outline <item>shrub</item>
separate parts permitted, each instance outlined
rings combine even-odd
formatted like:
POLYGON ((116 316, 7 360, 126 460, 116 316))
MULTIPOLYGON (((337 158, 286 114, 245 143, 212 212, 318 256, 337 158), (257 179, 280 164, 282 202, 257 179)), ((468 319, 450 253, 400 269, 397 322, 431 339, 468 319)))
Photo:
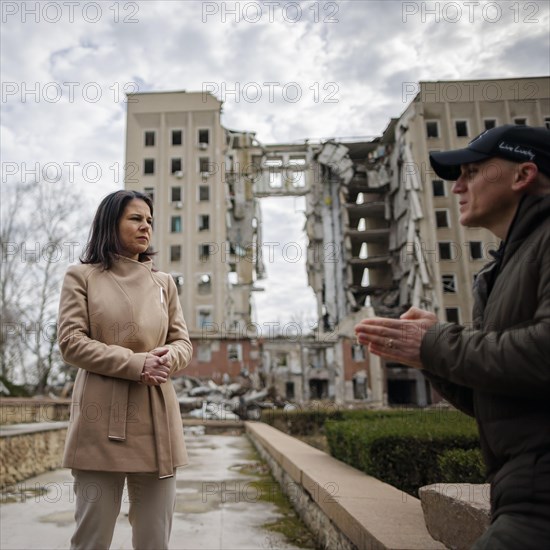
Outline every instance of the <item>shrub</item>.
POLYGON ((475 484, 484 483, 486 478, 484 465, 480 449, 453 449, 443 452, 438 458, 438 464, 441 475, 441 483, 473 483, 475 484))
POLYGON ((288 410, 283 410, 263 409, 260 420, 290 435, 300 436, 309 435, 316 435, 324 432, 324 426, 326 421, 331 420, 343 420, 342 412, 333 403, 329 404, 317 403, 314 402, 307 405, 302 409, 288 410))
POLYGON ((325 433, 324 427, 326 423, 331 421, 356 420, 372 421, 390 417, 403 417, 412 413, 421 414, 424 410, 398 409, 374 410, 370 409, 348 410, 342 409, 332 402, 318 402, 314 401, 292 410, 264 409, 259 420, 268 424, 290 435, 316 435, 325 433))
POLYGON ((366 415, 360 420, 326 421, 325 428, 331 453, 335 457, 363 471, 408 493, 416 495, 419 487, 432 483, 441 482, 441 473, 438 461, 438 457, 450 449, 475 449, 479 447, 479 438, 474 420, 457 411, 451 410, 419 410, 415 411, 399 411, 395 414, 377 416, 373 414, 366 415))

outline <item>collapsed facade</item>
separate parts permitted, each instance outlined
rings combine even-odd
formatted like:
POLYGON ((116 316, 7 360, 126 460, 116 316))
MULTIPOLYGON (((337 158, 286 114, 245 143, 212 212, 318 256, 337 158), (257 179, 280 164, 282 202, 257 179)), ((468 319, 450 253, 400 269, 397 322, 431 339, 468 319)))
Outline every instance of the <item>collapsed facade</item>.
POLYGON ((550 78, 536 78, 454 82, 421 82, 410 104, 399 118, 393 119, 380 137, 367 142, 337 142, 261 145, 253 132, 226 130, 220 123, 221 102, 208 93, 139 93, 128 105, 126 166, 135 169, 133 182, 127 173, 125 186, 149 192, 155 199, 155 219, 170 221, 166 227, 154 227, 158 268, 174 274, 195 350, 188 374, 221 381, 224 375, 236 376, 240 372, 258 372, 280 398, 300 402, 317 399, 375 404, 427 404, 435 398, 420 371, 380 360, 355 343, 353 327, 362 317, 375 315, 397 317, 412 305, 434 311, 443 321, 468 323, 472 304, 471 280, 498 244, 487 230, 460 227, 457 205, 449 186, 430 171, 429 151, 462 147, 487 127, 509 123, 550 126, 550 78), (250 296, 266 273, 261 258, 262 224, 259 198, 276 196, 304 196, 306 201, 307 278, 317 300, 317 327, 310 335, 292 339, 258 333, 252 319, 250 296), (518 96, 519 90, 530 90, 529 99, 518 96))

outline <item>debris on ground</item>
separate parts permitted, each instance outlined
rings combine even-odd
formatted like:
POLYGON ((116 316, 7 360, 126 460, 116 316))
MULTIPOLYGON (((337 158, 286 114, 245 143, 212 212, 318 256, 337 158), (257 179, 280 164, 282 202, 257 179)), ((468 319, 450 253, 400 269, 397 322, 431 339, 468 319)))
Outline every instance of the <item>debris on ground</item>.
POLYGON ((276 407, 286 405, 275 398, 272 388, 254 388, 249 378, 240 375, 238 383, 228 380, 222 384, 217 384, 212 380, 205 381, 194 377, 183 375, 173 380, 180 408, 182 414, 205 420, 256 420, 260 418, 262 409, 272 409, 276 407))

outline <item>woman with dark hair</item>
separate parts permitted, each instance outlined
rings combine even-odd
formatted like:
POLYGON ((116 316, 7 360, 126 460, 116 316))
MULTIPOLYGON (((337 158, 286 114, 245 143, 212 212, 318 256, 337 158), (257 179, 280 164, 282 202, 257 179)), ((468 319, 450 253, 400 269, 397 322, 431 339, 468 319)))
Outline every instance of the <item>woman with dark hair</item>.
POLYGON ((81 264, 68 267, 60 298, 58 341, 65 362, 78 368, 73 394, 70 421, 62 466, 72 469, 76 499, 76 529, 70 543, 73 549, 109 549, 121 503, 124 484, 127 479, 134 548, 156 550, 168 548, 176 493, 175 469, 188 463, 178 402, 170 378, 171 374, 186 367, 192 356, 192 349, 174 281, 170 275, 153 269, 150 245, 153 209, 152 201, 147 195, 134 191, 117 191, 104 198, 97 210, 81 264))

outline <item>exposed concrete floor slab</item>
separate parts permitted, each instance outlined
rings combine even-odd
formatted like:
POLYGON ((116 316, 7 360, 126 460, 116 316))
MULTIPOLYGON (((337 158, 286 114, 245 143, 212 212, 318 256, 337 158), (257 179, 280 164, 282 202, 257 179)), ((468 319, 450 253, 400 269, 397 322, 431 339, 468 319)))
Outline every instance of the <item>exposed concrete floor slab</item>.
MULTIPOLYGON (((258 491, 250 483, 257 478, 251 473, 242 473, 238 466, 254 466, 253 447, 245 436, 207 435, 187 434, 186 439, 190 461, 190 466, 177 470, 177 501, 170 546, 170 550, 208 550, 213 549, 242 550, 276 549, 295 550, 299 548, 286 542, 282 535, 267 530, 263 525, 278 519, 280 515, 275 504, 268 499, 260 499, 258 491)), ((68 549, 74 525, 73 520, 74 502, 72 477, 69 470, 60 469, 31 478, 16 485, 13 494, 3 493, 0 497, 0 546, 1 550, 68 549), (48 492, 40 492, 43 487, 48 492)), ((131 530, 128 520, 128 499, 124 498, 111 549, 131 549, 131 530)), ((274 485, 273 491, 279 491, 274 485)))

